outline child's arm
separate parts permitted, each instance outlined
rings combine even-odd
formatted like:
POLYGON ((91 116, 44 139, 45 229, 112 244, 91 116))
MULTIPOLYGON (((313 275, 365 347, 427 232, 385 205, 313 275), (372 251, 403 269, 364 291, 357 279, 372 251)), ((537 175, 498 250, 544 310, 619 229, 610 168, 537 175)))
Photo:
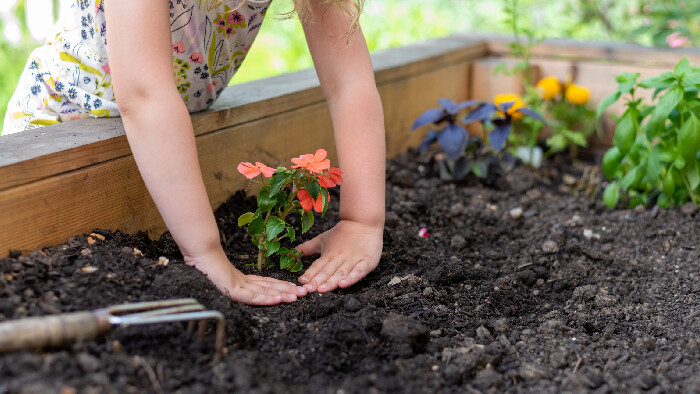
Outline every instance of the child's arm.
POLYGON ((383 112, 366 43, 359 27, 346 39, 351 23, 350 18, 335 6, 328 7, 317 0, 312 0, 313 12, 303 24, 309 46, 321 84, 331 112, 340 167, 344 174, 341 189, 340 223, 332 229, 298 247, 304 255, 322 254, 299 279, 309 291, 327 292, 339 287, 346 288, 360 280, 376 267, 381 256, 383 242, 385 178, 385 138, 383 112))
POLYGON ((219 234, 201 175, 193 131, 188 111, 177 90, 174 78, 168 1, 118 0, 107 0, 105 5, 107 25, 107 37, 110 66, 115 94, 131 149, 143 179, 165 222, 188 264, 193 265, 206 274, 215 285, 234 300, 252 304, 273 304, 292 301, 305 294, 305 290, 290 283, 262 277, 244 275, 231 265, 219 242, 219 234))

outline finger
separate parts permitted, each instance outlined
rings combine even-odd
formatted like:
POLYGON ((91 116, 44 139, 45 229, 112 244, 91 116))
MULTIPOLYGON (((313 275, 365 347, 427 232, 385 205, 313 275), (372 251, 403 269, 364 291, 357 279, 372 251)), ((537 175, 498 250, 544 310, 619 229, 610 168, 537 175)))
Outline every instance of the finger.
POLYGON ((338 288, 338 282, 347 276, 358 263, 355 259, 348 260, 336 269, 334 273, 324 282, 318 287, 318 291, 320 294, 332 291, 338 288))
POLYGON ((260 286, 249 284, 248 285, 237 287, 230 293, 227 289, 226 293, 232 301, 241 302, 250 305, 264 306, 267 305, 276 305, 282 302, 284 298, 280 293, 270 294, 268 290, 260 286))
POLYGON ((299 297, 304 296, 308 293, 304 287, 295 285, 293 283, 273 278, 254 275, 247 275, 247 279, 256 284, 272 288, 280 292, 294 294, 299 297))
MULTIPOLYGON (((310 285, 317 289, 336 273, 337 270, 344 264, 345 260, 341 260, 339 256, 334 259, 332 257, 318 272, 310 281, 310 285)), ((324 290, 324 292, 331 291, 329 290, 324 290)))
POLYGON ((312 264, 306 271, 299 279, 300 283, 303 283, 305 288, 310 292, 312 292, 316 290, 319 284, 323 283, 314 280, 320 272, 327 269, 327 267, 330 263, 330 258, 326 256, 321 256, 319 259, 315 260, 312 264))
POLYGON ((360 261, 350 272, 350 273, 339 281, 338 284, 339 287, 344 289, 349 287, 353 285, 362 279, 377 266, 378 262, 374 262, 365 259, 360 261))
POLYGON ((322 240, 320 235, 310 240, 305 242, 295 248, 303 255, 301 256, 304 257, 312 255, 321 253, 322 240))

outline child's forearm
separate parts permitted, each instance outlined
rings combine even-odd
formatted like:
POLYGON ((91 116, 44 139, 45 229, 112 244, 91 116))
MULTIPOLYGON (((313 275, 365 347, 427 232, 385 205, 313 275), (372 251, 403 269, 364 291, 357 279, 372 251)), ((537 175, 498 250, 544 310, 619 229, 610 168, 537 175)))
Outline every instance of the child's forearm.
POLYGON ((329 95, 328 100, 333 120, 336 143, 340 167, 344 173, 344 180, 341 190, 341 202, 340 213, 341 219, 353 220, 366 224, 380 226, 384 224, 385 186, 385 144, 384 121, 381 102, 373 81, 364 84, 359 83, 340 89, 335 95, 329 95))
POLYGON ((218 231, 202 178, 199 166, 194 136, 188 112, 179 95, 164 93, 154 97, 129 103, 128 109, 122 116, 130 146, 144 181, 166 224, 185 257, 203 257, 217 252, 221 249, 218 231))

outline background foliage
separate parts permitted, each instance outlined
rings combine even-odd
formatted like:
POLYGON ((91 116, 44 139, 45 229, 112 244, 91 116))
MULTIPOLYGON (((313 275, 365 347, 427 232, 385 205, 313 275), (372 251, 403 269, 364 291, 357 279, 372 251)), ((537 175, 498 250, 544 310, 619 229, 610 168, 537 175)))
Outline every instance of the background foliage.
MULTIPOLYGON (((591 40, 610 40, 662 45, 669 32, 678 31, 691 39, 687 45, 697 44, 700 39, 700 9, 693 0, 519 0, 520 24, 544 37, 562 37, 591 40)), ((503 12, 504 0, 367 0, 367 7, 361 24, 371 51, 398 46, 434 37, 444 36, 456 31, 510 34, 503 12)), ((301 28, 296 20, 278 20, 290 7, 289 0, 275 0, 255 45, 233 83, 238 83, 312 66, 301 28)), ((4 118, 6 106, 31 50, 40 44, 27 38, 21 44, 9 44, 0 34, 0 119, 4 118)), ((24 21, 24 0, 20 0, 15 12, 20 20, 24 21)))

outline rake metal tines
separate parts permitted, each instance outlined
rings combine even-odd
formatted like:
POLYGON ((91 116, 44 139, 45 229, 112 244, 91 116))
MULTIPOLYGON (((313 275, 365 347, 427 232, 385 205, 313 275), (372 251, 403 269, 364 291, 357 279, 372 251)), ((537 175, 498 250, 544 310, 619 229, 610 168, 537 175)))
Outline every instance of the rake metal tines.
POLYGON ((140 325, 184 321, 188 321, 188 333, 193 334, 195 326, 195 322, 199 321, 197 337, 200 341, 204 339, 207 320, 216 320, 215 354, 214 363, 222 359, 225 340, 225 327, 223 314, 217 311, 208 310, 195 299, 188 298, 159 301, 143 302, 116 305, 95 311, 96 315, 106 318, 110 325, 140 325))

